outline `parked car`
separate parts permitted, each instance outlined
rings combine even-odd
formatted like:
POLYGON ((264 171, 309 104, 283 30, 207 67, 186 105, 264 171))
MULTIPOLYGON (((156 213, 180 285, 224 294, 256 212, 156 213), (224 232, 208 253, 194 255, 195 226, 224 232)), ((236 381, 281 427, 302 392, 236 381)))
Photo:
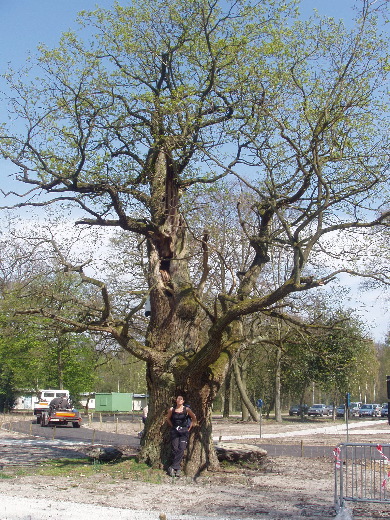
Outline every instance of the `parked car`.
POLYGON ((351 417, 352 416, 359 416, 359 411, 362 404, 361 402, 354 402, 350 403, 350 407, 349 408, 351 417))
POLYGON ((329 411, 328 407, 324 404, 314 404, 309 408, 308 412, 308 416, 320 416, 329 415, 329 411))
POLYGON ((388 403, 384 403, 382 404, 381 413, 381 417, 388 417, 388 403))
POLYGON ((359 417, 371 416, 372 417, 374 413, 374 409, 372 404, 363 404, 360 408, 359 413, 359 417))
POLYGON ((380 405, 376 404, 362 404, 359 411, 359 417, 375 417, 380 416, 381 412, 381 408, 380 405))
POLYGON ((345 405, 341 405, 337 407, 336 412, 336 417, 344 417, 345 413, 345 405))
POLYGON ((330 404, 332 405, 327 405, 328 411, 329 411, 329 415, 332 415, 333 414, 334 406, 335 405, 330 404))
POLYGON ((302 415, 302 411, 304 415, 307 414, 308 408, 309 408, 308 405, 292 405, 289 410, 289 415, 292 416, 297 415, 302 415))

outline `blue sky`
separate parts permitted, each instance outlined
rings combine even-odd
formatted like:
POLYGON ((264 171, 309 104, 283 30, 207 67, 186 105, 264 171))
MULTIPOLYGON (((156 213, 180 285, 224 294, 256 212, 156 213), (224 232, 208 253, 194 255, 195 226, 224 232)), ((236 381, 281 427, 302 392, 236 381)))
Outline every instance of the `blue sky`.
MULTIPOLYGON (((83 9, 93 9, 97 6, 108 8, 113 4, 113 0, 18 0, 14 2, 7 0, 0 0, 0 30, 2 36, 0 46, 0 69, 1 73, 5 72, 9 63, 15 70, 22 66, 29 52, 34 54, 37 47, 41 42, 50 47, 55 46, 63 32, 76 27, 75 21, 78 12, 83 9)), ((372 334, 377 341, 382 341, 389 327, 389 314, 384 313, 384 301, 378 298, 378 293, 371 292, 351 303, 351 306, 357 305, 363 318, 372 325, 372 334)), ((354 13, 353 6, 360 4, 363 0, 302 0, 301 9, 303 16, 309 15, 315 8, 321 14, 343 19, 347 25, 352 19, 354 13)), ((4 184, 4 177, 12 173, 12 167, 0 161, 1 176, 4 184)), ((0 105, 0 119, 5 118, 5 108, 0 105)), ((0 92, 4 87, 3 81, 0 77, 0 92)))
MULTIPOLYGON (((0 28, 2 37, 0 48, 0 66, 3 71, 9 61, 15 65, 22 64, 28 52, 34 52, 38 44, 42 42, 49 46, 53 46, 57 43, 61 33, 76 26, 75 21, 78 12, 83 9, 94 9, 96 5, 106 8, 112 7, 113 0, 18 0, 14 2, 7 0, 0 0, 0 28)), ((316 9, 322 14, 337 17, 341 17, 347 21, 351 19, 353 11, 351 7, 361 0, 302 0, 302 13, 307 14, 316 9)))

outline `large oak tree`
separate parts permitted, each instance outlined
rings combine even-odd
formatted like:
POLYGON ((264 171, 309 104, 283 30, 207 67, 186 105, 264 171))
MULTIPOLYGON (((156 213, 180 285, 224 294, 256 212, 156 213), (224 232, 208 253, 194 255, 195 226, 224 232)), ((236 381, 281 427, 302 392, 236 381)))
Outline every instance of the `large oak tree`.
POLYGON ((17 179, 31 187, 25 204, 41 205, 67 201, 78 208, 80 226, 116 227, 138 238, 139 247, 146 246, 147 277, 145 288, 150 298, 151 313, 144 339, 133 325, 136 314, 142 314, 143 302, 124 310, 104 280, 86 275, 85 268, 60 257, 66 272, 78 272, 83 282, 96 289, 96 296, 72 319, 44 306, 29 309, 33 312, 62 321, 68 330, 100 332, 115 339, 122 347, 146 363, 151 407, 140 458, 156 466, 166 464, 170 455, 163 420, 176 390, 185 392, 200 422, 190 440, 186 464, 186 473, 194 475, 217 464, 211 433, 211 404, 224 379, 226 368, 239 350, 245 333, 241 318, 255 312, 281 317, 286 298, 327 284, 341 272, 351 268, 353 232, 384 225, 388 216, 382 203, 387 178, 385 105, 381 95, 387 71, 386 44, 376 33, 376 3, 356 1, 359 10, 354 28, 349 30, 333 20, 300 21, 285 2, 178 0, 168 2, 146 0, 82 15, 82 26, 95 36, 86 42, 73 33, 65 34, 57 50, 41 49, 39 81, 9 75, 12 98, 11 109, 24 127, 2 131, 2 154, 19 168, 17 179), (214 250, 199 192, 216 187, 221 179, 235 184, 237 218, 248 255, 238 273, 225 266, 223 290, 217 291, 210 278, 214 250), (287 257, 285 274, 275 286, 262 276, 269 271, 271 248, 287 257), (329 252, 342 258, 336 270, 328 261, 329 252), (202 271, 194 269, 194 255, 201 259, 202 271), (187 210, 197 216, 194 230, 187 210), (191 197, 200 202, 196 209, 189 204, 191 197), (241 187, 252 194, 241 198, 241 187), (343 247, 341 237, 349 236, 343 247))

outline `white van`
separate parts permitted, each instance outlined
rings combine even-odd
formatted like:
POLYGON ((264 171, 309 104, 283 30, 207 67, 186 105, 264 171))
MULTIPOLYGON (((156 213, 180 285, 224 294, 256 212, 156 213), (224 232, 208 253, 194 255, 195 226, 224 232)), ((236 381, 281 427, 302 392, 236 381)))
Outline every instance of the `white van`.
POLYGON ((359 416, 359 411, 362 404, 362 402, 351 402, 349 407, 351 416, 359 416))
POLYGON ((52 400, 57 397, 64 397, 69 400, 69 391, 61 389, 45 389, 38 392, 38 399, 33 402, 33 413, 37 418, 37 424, 39 424, 41 420, 42 412, 49 410, 49 405, 52 400))

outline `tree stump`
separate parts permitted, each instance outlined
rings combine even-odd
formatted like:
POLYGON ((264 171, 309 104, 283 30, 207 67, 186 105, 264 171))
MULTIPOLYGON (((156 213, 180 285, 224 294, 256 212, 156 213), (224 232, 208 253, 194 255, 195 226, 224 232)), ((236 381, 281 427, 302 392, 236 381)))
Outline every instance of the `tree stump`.
POLYGON ((262 464, 264 463, 267 456, 267 451, 259 447, 254 445, 234 443, 217 443, 216 448, 217 456, 219 461, 226 461, 234 463, 241 462, 259 463, 262 464))
POLYGON ((121 458, 123 454, 120 450, 114 447, 106 447, 90 446, 84 450, 85 455, 89 458, 95 461, 105 462, 109 462, 117 460, 121 458))

